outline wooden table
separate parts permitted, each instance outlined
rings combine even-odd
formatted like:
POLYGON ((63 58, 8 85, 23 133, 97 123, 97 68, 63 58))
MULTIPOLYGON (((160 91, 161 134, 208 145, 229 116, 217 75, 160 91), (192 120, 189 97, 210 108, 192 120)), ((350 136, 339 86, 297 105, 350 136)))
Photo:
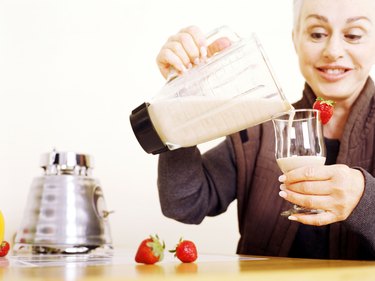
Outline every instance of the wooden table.
POLYGON ((257 260, 243 260, 238 256, 232 256, 230 260, 203 261, 199 259, 195 263, 187 264, 181 263, 177 260, 170 262, 164 262, 153 265, 144 265, 131 262, 120 264, 95 265, 69 264, 62 266, 32 267, 23 267, 8 265, 3 261, 0 270, 0 280, 15 280, 19 281, 28 280, 81 280, 85 281, 114 280, 213 280, 217 281, 224 280, 253 280, 260 281, 264 280, 291 281, 318 281, 353 280, 358 281, 375 280, 375 261, 354 261, 320 260, 299 259, 268 257, 257 260))

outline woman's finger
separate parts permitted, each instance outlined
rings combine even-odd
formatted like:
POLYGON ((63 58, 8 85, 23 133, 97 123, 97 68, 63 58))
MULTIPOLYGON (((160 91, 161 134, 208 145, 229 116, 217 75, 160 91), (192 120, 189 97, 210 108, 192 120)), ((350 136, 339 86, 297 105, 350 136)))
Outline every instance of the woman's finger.
POLYGON ((164 46, 164 48, 171 50, 174 54, 178 56, 186 68, 190 68, 188 67, 191 66, 190 59, 184 48, 180 42, 176 41, 168 41, 164 46))
POLYGON ((288 184, 294 183, 302 181, 318 181, 329 180, 334 176, 335 176, 334 172, 334 168, 331 167, 333 166, 307 166, 299 168, 290 171, 286 173, 279 178, 280 181, 285 183, 288 184))
POLYGON ((169 42, 179 42, 183 48, 185 52, 189 58, 189 61, 192 63, 198 64, 199 57, 200 55, 199 46, 197 46, 194 40, 190 34, 188 33, 179 33, 175 35, 174 35, 170 38, 169 42))
POLYGON ((302 223, 308 225, 321 226, 330 224, 336 222, 337 220, 336 215, 328 211, 324 211, 318 214, 294 214, 288 217, 288 219, 302 223))
POLYGON ((177 56, 174 52, 169 49, 165 48, 163 48, 160 52, 157 58, 157 63, 159 67, 161 74, 165 77, 163 78, 167 78, 170 72, 171 66, 177 71, 177 72, 182 73, 186 71, 186 68, 179 56, 177 56))
POLYGON ((281 197, 290 202, 297 205, 310 209, 315 209, 330 210, 334 207, 333 206, 335 203, 331 196, 308 195, 294 192, 292 191, 284 190, 279 192, 280 197, 281 197))
POLYGON ((200 52, 200 56, 202 60, 205 60, 207 56, 207 51, 206 38, 201 29, 196 26, 190 26, 185 28, 184 28, 180 31, 182 32, 189 33, 192 37, 195 42, 196 46, 198 46, 199 52, 200 52))
POLYGON ((328 180, 329 181, 313 181, 309 180, 311 181, 302 181, 290 184, 281 184, 280 186, 280 190, 287 190, 302 194, 313 195, 330 195, 332 192, 332 182, 328 180))

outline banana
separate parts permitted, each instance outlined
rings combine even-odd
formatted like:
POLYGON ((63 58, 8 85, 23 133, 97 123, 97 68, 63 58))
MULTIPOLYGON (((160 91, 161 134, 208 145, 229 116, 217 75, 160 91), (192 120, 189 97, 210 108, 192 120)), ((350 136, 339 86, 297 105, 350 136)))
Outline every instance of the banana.
POLYGON ((5 225, 4 217, 1 211, 0 212, 0 244, 3 240, 4 241, 5 225))

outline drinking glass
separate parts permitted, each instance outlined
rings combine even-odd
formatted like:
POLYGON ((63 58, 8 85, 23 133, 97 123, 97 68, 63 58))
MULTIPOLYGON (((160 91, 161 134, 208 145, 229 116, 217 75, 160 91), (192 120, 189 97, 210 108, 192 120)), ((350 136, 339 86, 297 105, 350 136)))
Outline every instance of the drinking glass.
MULTIPOLYGON (((273 116, 272 120, 275 132, 275 154, 277 163, 283 173, 286 173, 291 170, 305 166, 309 166, 324 165, 326 157, 325 147, 323 135, 322 125, 320 121, 319 111, 312 109, 302 109, 300 110, 292 110, 286 113, 273 116)), ((315 214, 322 212, 322 210, 304 208, 303 206, 294 205, 290 210, 284 211, 280 214, 283 216, 288 216, 296 213, 315 214)))

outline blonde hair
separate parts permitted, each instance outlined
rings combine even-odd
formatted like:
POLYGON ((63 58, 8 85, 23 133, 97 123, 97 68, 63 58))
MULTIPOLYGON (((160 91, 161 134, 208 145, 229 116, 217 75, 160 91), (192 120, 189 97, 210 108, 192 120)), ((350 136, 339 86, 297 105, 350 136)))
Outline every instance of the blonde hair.
POLYGON ((293 28, 294 30, 298 30, 299 26, 300 17, 301 15, 301 11, 303 4, 305 0, 293 0, 293 28))

